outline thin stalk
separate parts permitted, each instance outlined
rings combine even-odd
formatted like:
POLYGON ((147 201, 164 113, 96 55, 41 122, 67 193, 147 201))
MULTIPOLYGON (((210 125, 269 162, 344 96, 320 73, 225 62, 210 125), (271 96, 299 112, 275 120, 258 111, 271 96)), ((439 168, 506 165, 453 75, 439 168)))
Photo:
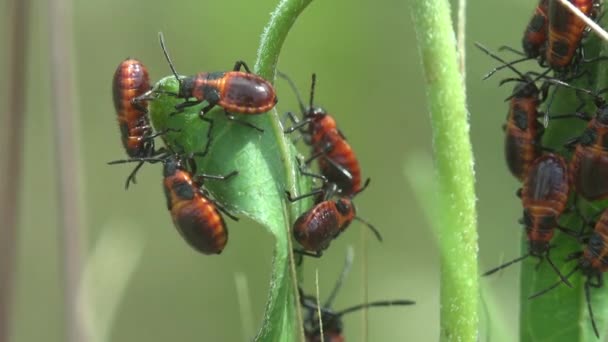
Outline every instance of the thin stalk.
POLYGON ((11 45, 7 71, 9 76, 7 80, 8 84, 7 106, 3 121, 6 128, 3 133, 7 136, 6 144, 0 156, 0 164, 3 168, 0 178, 0 217, 3 218, 3 223, 0 227, 0 280, 0 333, 0 342, 8 342, 10 335, 10 322, 14 280, 14 270, 17 241, 17 217, 20 211, 19 205, 20 201, 19 189, 21 184, 23 146, 22 139, 24 131, 25 111, 25 97, 26 89, 25 84, 27 77, 26 62, 29 27, 28 13, 29 9, 29 0, 14 0, 9 3, 12 13, 9 18, 11 36, 9 40, 11 45))
MULTIPOLYGON (((267 79, 275 80, 276 69, 280 52, 289 31, 302 11, 310 4, 312 0, 281 0, 271 15, 270 21, 264 29, 258 50, 254 71, 267 79)), ((290 143, 285 136, 277 110, 269 112, 271 129, 283 158, 283 163, 285 178, 285 187, 293 193, 298 193, 296 176, 298 172, 295 168, 290 148, 290 143)), ((304 342, 304 333, 302 323, 302 314, 299 305, 300 301, 295 263, 289 225, 286 225, 288 254, 289 258, 289 270, 293 286, 292 291, 296 305, 296 316, 300 340, 304 342)), ((285 207, 290 208, 286 222, 290 223, 294 221, 298 214, 297 209, 285 201, 285 207)))
POLYGON ((450 13, 450 3, 446 0, 413 0, 412 5, 412 15, 422 61, 430 110, 433 138, 433 147, 438 197, 435 209, 439 226, 439 242, 441 255, 440 320, 440 340, 445 341, 478 341, 478 327, 479 289, 477 259, 477 240, 473 161, 466 105, 466 98, 458 65, 457 46, 450 13))
POLYGON ((51 108, 54 115, 54 124, 58 193, 60 249, 62 253, 63 279, 63 296, 65 315, 66 342, 85 342, 89 340, 84 328, 85 320, 78 308, 77 297, 82 270, 81 232, 82 228, 80 218, 81 209, 79 205, 79 175, 77 143, 75 136, 76 118, 74 114, 75 98, 73 79, 72 38, 72 2, 68 0, 50 0, 49 5, 49 40, 50 54, 49 67, 51 75, 51 108))

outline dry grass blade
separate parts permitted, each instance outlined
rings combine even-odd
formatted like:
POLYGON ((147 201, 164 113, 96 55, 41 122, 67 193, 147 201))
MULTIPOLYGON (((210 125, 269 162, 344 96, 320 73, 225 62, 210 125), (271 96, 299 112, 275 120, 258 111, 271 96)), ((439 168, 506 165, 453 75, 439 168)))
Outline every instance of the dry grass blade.
POLYGON ((27 49, 29 26, 28 14, 29 10, 29 0, 15 0, 9 2, 9 13, 11 31, 10 44, 10 54, 8 68, 7 87, 8 91, 7 98, 8 105, 3 120, 4 134, 7 138, 3 151, 0 155, 0 164, 3 168, 0 178, 0 216, 3 220, 0 230, 0 289, 0 342, 8 341, 10 334, 10 315, 11 303, 14 281, 14 269, 17 241, 17 217, 20 203, 19 188, 21 184, 23 144, 21 140, 23 136, 25 116, 25 92, 27 49))
POLYGON ((60 250, 62 254, 63 280, 63 294, 67 342, 88 342, 88 337, 83 325, 86 320, 78 309, 78 303, 75 295, 78 291, 82 270, 81 233, 82 235, 79 181, 79 154, 75 147, 80 146, 75 139, 75 121, 74 104, 76 96, 74 92, 73 76, 72 45, 73 40, 72 17, 72 4, 70 0, 50 0, 49 5, 49 44, 50 48, 49 65, 51 80, 51 107, 54 118, 54 127, 58 193, 60 250))

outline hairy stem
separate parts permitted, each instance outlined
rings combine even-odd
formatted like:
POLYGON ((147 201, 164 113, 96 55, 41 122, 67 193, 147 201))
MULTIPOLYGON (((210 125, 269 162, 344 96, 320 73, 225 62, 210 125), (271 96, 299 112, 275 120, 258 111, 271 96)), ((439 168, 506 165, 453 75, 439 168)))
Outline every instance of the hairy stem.
POLYGON ((422 61, 427 90, 433 136, 433 147, 437 187, 439 195, 435 210, 439 227, 439 241, 441 256, 440 337, 442 341, 478 341, 478 308, 479 290, 477 260, 477 239, 472 148, 470 142, 465 93, 458 63, 457 46, 450 14, 450 3, 446 0, 413 0, 412 14, 422 61))

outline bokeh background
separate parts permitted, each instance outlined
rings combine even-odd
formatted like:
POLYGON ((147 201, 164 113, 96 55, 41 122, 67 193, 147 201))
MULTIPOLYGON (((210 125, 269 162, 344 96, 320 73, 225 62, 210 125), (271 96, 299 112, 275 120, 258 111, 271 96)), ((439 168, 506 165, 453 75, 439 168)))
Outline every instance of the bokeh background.
MULTIPOLYGON (((163 30, 176 66, 183 74, 230 69, 238 58, 253 64, 260 35, 277 0, 176 1, 108 0, 95 2, 74 0, 74 65, 77 112, 77 145, 82 193, 83 243, 89 254, 103 239, 101 259, 103 275, 92 288, 93 312, 103 316, 110 297, 107 284, 126 275, 119 275, 132 261, 135 265, 113 315, 107 337, 110 341, 246 341, 260 324, 268 291, 273 241, 271 236, 260 226, 244 218, 239 223, 229 222, 230 242, 221 256, 205 257, 190 249, 172 227, 161 189, 160 165, 145 167, 138 177, 138 184, 125 192, 122 186, 130 166, 108 166, 105 162, 124 157, 111 99, 111 79, 116 66, 127 56, 137 57, 147 65, 154 81, 170 73, 157 42, 157 32, 163 30), (245 279, 251 310, 243 316, 235 279, 245 279)), ((404 164, 416 165, 431 156, 430 126, 419 58, 407 1, 359 2, 317 0, 302 14, 288 36, 279 61, 279 69, 290 74, 305 94, 308 90, 311 71, 318 73, 317 102, 332 112, 356 150, 365 176, 373 178, 372 187, 356 200, 360 213, 383 232, 385 242, 367 241, 368 256, 361 254, 361 225, 355 224, 335 242, 322 259, 306 262, 305 275, 310 293, 315 267, 319 269, 322 298, 326 297, 340 272, 348 245, 355 247, 355 265, 334 306, 338 309, 359 303, 362 299, 362 261, 367 259, 369 299, 408 298, 418 301, 415 307, 377 309, 369 312, 369 341, 433 341, 438 339, 439 301, 438 249, 430 225, 405 175, 404 164)), ((50 106, 49 56, 47 3, 32 0, 28 37, 26 113, 6 113, 25 116, 23 175, 19 200, 17 260, 11 322, 11 341, 64 341, 58 242, 56 167, 50 106)), ((503 159, 501 126, 507 111, 503 99, 510 89, 497 87, 499 77, 481 82, 482 75, 496 63, 472 46, 477 40, 494 49, 506 43, 518 48, 522 33, 536 3, 525 1, 469 1, 467 19, 467 86, 478 198, 481 271, 520 254, 518 245, 520 205, 514 194, 519 184, 508 172, 503 159)), ((517 335, 517 266, 482 282, 489 313, 483 320, 491 329, 484 329, 481 340, 514 341, 517 335)), ((347 341, 362 341, 360 313, 345 317, 347 341)), ((279 112, 298 109, 290 89, 279 80, 279 112)), ((7 62, 7 25, 2 26, 0 62, 5 70, 12 67, 7 62)), ((0 103, 5 104, 10 83, 4 77, 0 90, 0 103)), ((8 23, 9 11, 5 11, 3 22, 8 23)))

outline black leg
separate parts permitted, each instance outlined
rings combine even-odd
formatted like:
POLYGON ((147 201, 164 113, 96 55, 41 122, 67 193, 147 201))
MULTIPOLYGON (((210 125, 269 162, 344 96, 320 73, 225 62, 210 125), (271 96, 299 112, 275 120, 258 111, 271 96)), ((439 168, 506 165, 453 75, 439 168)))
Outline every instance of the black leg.
POLYGON ((233 71, 240 71, 242 66, 246 71, 247 73, 251 73, 251 72, 248 66, 245 62, 241 60, 237 60, 233 69, 233 71))
POLYGON ((232 121, 241 125, 255 129, 261 133, 264 133, 264 129, 260 128, 257 126, 253 124, 246 121, 241 120, 235 117, 234 115, 227 112, 225 112, 225 114, 228 120, 232 121))
POLYGON ((183 111, 185 108, 195 106, 201 103, 201 101, 185 101, 176 105, 175 104, 175 109, 179 111, 177 112, 183 112, 183 111))
POLYGON ((302 175, 311 177, 315 178, 320 179, 324 182, 327 182, 327 178, 323 175, 314 173, 306 170, 305 167, 302 162, 297 156, 296 159, 296 163, 297 161, 299 171, 302 175))
POLYGON ((298 201, 304 198, 310 197, 325 192, 325 189, 321 188, 320 189, 316 189, 312 191, 309 193, 301 195, 296 197, 292 197, 291 193, 289 191, 285 191, 288 200, 293 203, 294 202, 298 201))
POLYGON ((209 126, 207 133, 207 141, 204 148, 203 152, 199 153, 198 156, 202 157, 206 156, 209 151, 212 141, 212 131, 214 123, 214 121, 213 120, 206 117, 204 117, 200 116, 202 120, 208 122, 209 126))
POLYGON ((216 103, 209 103, 207 106, 203 107, 199 113, 199 115, 201 119, 204 118, 205 114, 206 114, 212 109, 216 106, 216 103))
POLYGON ((145 162, 144 161, 140 161, 137 165, 132 171, 127 178, 125 184, 125 190, 128 190, 130 183, 136 184, 136 179, 135 177, 140 168, 144 165, 145 162))
POLYGON ((290 112, 288 112, 284 115, 291 120, 293 124, 293 126, 289 128, 284 130, 284 134, 289 134, 297 130, 310 123, 312 119, 311 118, 307 118, 303 120, 298 120, 294 113, 290 112))

